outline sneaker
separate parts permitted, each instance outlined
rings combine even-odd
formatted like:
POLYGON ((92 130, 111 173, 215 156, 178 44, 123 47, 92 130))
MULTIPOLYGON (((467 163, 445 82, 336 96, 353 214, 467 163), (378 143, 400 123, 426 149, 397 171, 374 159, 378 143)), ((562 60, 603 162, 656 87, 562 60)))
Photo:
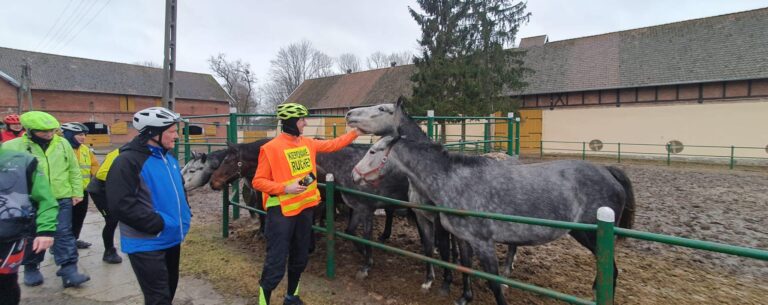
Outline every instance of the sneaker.
POLYGON ((30 264, 25 266, 24 275, 24 284, 31 287, 34 286, 38 286, 42 284, 44 280, 42 274, 39 270, 38 264, 30 264))
POLYGON ((92 244, 88 242, 80 240, 76 240, 75 244, 77 249, 85 249, 90 248, 92 244))
POLYGON ((90 280, 89 276, 78 272, 77 267, 75 263, 71 263, 62 265, 59 271, 57 271, 56 275, 62 278, 64 288, 73 287, 77 287, 81 285, 81 284, 90 280))
POLYGON ((287 295, 285 298, 283 305, 304 305, 305 303, 301 300, 299 296, 291 296, 287 295))
POLYGON ((103 255, 103 261, 110 264, 118 264, 122 262, 122 258, 118 255, 116 250, 115 248, 106 249, 103 255))

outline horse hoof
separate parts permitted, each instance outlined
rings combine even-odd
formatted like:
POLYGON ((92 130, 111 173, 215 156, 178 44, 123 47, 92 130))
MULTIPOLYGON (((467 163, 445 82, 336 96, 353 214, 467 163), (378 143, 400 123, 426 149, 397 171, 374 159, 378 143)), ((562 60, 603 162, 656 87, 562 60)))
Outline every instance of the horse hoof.
POLYGON ((432 283, 432 281, 425 281, 421 286, 421 288, 422 292, 426 292, 430 290, 432 283))
POLYGON ((457 300, 453 303, 456 305, 466 305, 470 303, 468 302, 463 298, 461 298, 457 300))

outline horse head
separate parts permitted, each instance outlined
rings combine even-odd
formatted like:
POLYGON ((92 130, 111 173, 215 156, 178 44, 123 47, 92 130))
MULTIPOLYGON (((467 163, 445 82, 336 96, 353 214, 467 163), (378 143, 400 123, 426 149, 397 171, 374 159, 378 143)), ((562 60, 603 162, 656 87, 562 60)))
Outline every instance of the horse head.
POLYGON ((393 170, 393 166, 389 166, 388 162, 393 145, 399 140, 399 136, 385 136, 380 139, 369 148, 367 152, 359 162, 355 166, 353 169, 352 176, 354 182, 360 185, 369 185, 377 186, 379 182, 393 170))
POLYGON ((259 153, 261 146, 268 142, 271 138, 265 139, 261 139, 251 143, 239 144, 228 143, 228 147, 225 151, 225 156, 222 157, 221 163, 211 176, 210 183, 211 188, 215 190, 221 190, 226 184, 230 183, 239 178, 253 178, 258 164, 259 153))
POLYGON ((205 184, 209 179, 212 173, 219 164, 207 156, 205 153, 200 153, 193 151, 191 160, 185 164, 181 171, 184 181, 185 190, 188 191, 195 189, 205 184))

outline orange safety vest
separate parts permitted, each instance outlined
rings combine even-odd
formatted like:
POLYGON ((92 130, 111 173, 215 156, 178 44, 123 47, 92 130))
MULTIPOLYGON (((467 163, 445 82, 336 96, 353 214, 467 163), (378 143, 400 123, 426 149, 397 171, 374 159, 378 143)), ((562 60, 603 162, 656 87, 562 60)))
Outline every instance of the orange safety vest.
POLYGON ((311 183, 304 192, 297 194, 285 194, 285 187, 292 184, 308 175, 311 171, 317 177, 316 158, 316 152, 332 152, 337 151, 350 144, 357 136, 356 132, 351 132, 332 140, 318 140, 302 137, 296 137, 283 133, 261 147, 258 167, 252 183, 254 188, 262 192, 264 208, 279 204, 284 216, 295 216, 305 209, 318 205, 320 200, 320 194, 317 188, 317 183, 311 183))

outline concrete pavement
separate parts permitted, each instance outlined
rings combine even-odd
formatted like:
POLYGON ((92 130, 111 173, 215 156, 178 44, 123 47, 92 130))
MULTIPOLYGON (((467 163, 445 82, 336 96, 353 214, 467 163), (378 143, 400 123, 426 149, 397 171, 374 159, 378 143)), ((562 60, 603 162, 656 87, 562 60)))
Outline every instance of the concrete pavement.
MULTIPOLYGON (((89 249, 82 249, 78 251, 80 256, 78 264, 79 270, 89 275, 91 279, 80 287, 63 289, 61 278, 55 275, 57 268, 49 251, 41 267, 45 280, 41 286, 33 287, 26 287, 23 283, 23 266, 20 271, 19 278, 22 293, 21 304, 38 305, 138 305, 143 304, 143 297, 130 265, 127 255, 118 251, 123 260, 121 264, 107 264, 102 261, 102 257, 104 248, 101 236, 104 220, 91 203, 80 238, 93 244, 89 249)), ((227 304, 246 304, 243 299, 227 300, 213 289, 211 284, 203 280, 187 277, 181 277, 173 304, 204 305, 227 304)), ((119 228, 115 235, 116 244, 119 249, 119 228)))

